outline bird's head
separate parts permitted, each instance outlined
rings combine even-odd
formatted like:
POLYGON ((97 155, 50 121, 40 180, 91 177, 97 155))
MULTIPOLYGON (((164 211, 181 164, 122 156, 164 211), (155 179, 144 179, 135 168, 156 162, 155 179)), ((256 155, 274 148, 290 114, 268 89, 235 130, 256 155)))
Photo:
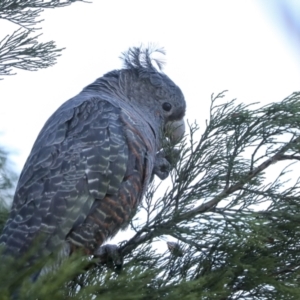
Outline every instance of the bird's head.
POLYGON ((161 130, 165 135, 168 131, 168 136, 174 144, 183 137, 185 128, 184 123, 184 118, 186 107, 184 96, 181 90, 167 75, 162 72, 162 67, 164 63, 162 60, 151 58, 154 53, 166 54, 163 49, 137 47, 133 47, 121 55, 124 63, 124 68, 120 72, 120 83, 124 90, 129 101, 141 109, 146 119, 154 120, 153 124, 158 124, 158 128, 154 128, 156 131, 161 130), (157 67, 153 66, 155 62, 157 67))
POLYGON ((124 65, 123 69, 111 71, 100 78, 86 88, 86 90, 100 91, 104 91, 114 96, 119 101, 123 101, 130 105, 140 115, 148 122, 155 134, 158 140, 167 134, 173 145, 183 137, 185 128, 184 123, 184 118, 186 107, 186 103, 182 91, 167 75, 162 72, 163 60, 152 57, 154 53, 165 54, 164 50, 151 47, 146 48, 142 47, 134 47, 123 53, 121 57, 124 65))

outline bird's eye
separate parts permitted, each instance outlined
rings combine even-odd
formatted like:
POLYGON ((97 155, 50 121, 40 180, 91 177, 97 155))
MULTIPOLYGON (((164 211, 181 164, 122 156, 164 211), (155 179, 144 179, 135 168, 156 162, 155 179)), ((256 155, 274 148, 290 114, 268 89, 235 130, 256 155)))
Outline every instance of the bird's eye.
POLYGON ((170 103, 166 102, 165 101, 162 105, 162 108, 166 111, 170 111, 172 107, 172 105, 170 103))

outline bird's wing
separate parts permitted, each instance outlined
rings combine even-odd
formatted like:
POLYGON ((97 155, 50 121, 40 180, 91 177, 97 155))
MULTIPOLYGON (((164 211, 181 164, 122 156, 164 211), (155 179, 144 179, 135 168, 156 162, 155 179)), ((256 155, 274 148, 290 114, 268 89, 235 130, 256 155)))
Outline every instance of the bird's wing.
POLYGON ((28 249, 34 239, 38 237, 39 247, 43 249, 42 255, 47 254, 56 250, 66 238, 70 231, 80 225, 91 211, 95 200, 99 201, 107 195, 115 195, 119 189, 120 185, 128 171, 128 166, 133 159, 129 157, 128 143, 125 134, 124 123, 121 119, 120 108, 96 97, 95 97, 84 100, 80 105, 56 112, 47 122, 39 135, 21 174, 14 199, 11 213, 0 239, 0 243, 4 243, 8 252, 12 254, 22 254, 28 249))
MULTIPOLYGON (((127 227, 130 220, 135 213, 150 180, 154 164, 156 149, 156 144, 155 137, 148 123, 130 107, 127 109, 122 108, 120 116, 122 122, 128 148, 128 155, 126 171, 123 178, 118 178, 117 184, 118 188, 107 192, 104 199, 96 199, 93 204, 85 220, 73 228, 67 238, 73 246, 83 246, 87 254, 93 254, 96 248, 102 244, 106 239, 112 237, 121 229, 127 227)), ((123 174, 123 170, 119 173, 120 164, 114 164, 114 170, 111 171, 116 174, 123 174)))

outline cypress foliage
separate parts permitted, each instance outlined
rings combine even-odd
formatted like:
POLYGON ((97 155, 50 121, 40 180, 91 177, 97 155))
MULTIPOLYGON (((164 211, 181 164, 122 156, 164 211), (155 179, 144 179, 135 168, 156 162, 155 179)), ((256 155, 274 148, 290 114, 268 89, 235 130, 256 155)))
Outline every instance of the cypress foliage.
MULTIPOLYGON (((122 270, 116 268, 112 262, 101 263, 102 256, 86 257, 78 252, 33 283, 32 276, 46 264, 55 265, 55 257, 43 258, 28 268, 22 268, 27 257, 16 261, 1 257, 0 268, 0 300, 11 299, 13 295, 19 299, 81 299, 176 299, 299 299, 300 233, 300 211, 298 166, 300 143, 300 92, 294 93, 282 101, 261 107, 257 104, 246 105, 235 100, 225 101, 224 92, 212 97, 209 118, 203 128, 196 123, 189 124, 189 133, 179 146, 180 154, 168 181, 160 183, 154 181, 148 190, 139 212, 130 225, 134 233, 132 238, 119 244, 117 249, 124 261, 122 270), (167 240, 164 250, 156 247, 158 240, 167 240)), ((0 17, 21 27, 0 41, 0 76, 12 75, 13 69, 36 70, 53 65, 63 49, 57 49, 53 41, 40 43, 35 33, 40 22, 39 16, 43 9, 69 5, 77 1, 3 0, 0 4, 0 17)), ((15 177, 8 166, 6 151, 0 151, 0 230, 9 213, 4 201, 10 201, 15 177)))
POLYGON ((54 41, 44 42, 46 43, 39 42, 39 36, 42 34, 36 34, 42 27, 38 27, 43 20, 39 18, 44 9, 64 7, 70 5, 75 2, 87 2, 83 0, 64 0, 66 1, 52 0, 45 1, 39 0, 0 0, 0 18, 16 25, 17 29, 12 34, 8 34, 1 39, 0 40, 0 80, 3 76, 14 75, 14 69, 34 71, 54 65, 56 62, 57 57, 59 57, 63 48, 57 48, 54 41))
POLYGON ((224 92, 211 99, 210 118, 201 132, 196 123, 189 126, 189 133, 179 147, 181 154, 168 182, 154 183, 150 186, 139 212, 131 224, 135 236, 117 246, 124 260, 123 270, 116 269, 112 264, 101 264, 98 257, 85 257, 78 253, 62 263, 55 271, 42 276, 33 284, 29 277, 44 264, 45 260, 26 270, 19 270, 20 262, 1 263, 0 282, 0 295, 10 295, 16 287, 20 288, 19 299, 208 299, 299 299, 299 250, 300 224, 299 181, 297 170, 299 155, 300 94, 298 91, 280 102, 257 108, 253 105, 237 104, 235 100, 224 102, 224 92), (160 239, 173 240, 168 249, 166 245, 163 253, 154 243, 160 239))

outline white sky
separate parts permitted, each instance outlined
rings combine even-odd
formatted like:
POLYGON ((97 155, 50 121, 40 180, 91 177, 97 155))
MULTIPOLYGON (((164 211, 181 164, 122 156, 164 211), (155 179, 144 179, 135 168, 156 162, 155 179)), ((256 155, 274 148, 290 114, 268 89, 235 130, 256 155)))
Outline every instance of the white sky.
MULTIPOLYGON (((227 99, 238 98, 239 101, 248 103, 260 101, 263 105, 273 101, 279 101, 300 88, 300 46, 287 33, 275 3, 279 4, 283 1, 253 0, 166 1, 113 0, 109 1, 95 1, 91 4, 77 3, 65 8, 46 11, 42 17, 46 20, 41 24, 43 35, 40 39, 44 41, 55 40, 59 47, 67 47, 55 66, 38 72, 18 71, 17 75, 5 78, 0 84, 0 133, 0 145, 16 153, 11 156, 19 173, 39 132, 49 116, 65 101, 74 96, 90 83, 107 72, 121 67, 120 53, 132 46, 153 42, 165 48, 167 52, 165 72, 180 86, 185 95, 187 103, 187 118, 191 121, 196 120, 203 127, 208 116, 211 94, 229 90, 227 99)), ((0 37, 12 32, 17 27, 0 19, 0 37)), ((123 233, 119 241, 125 238, 123 233)), ((295 1, 282 0, 286 3, 295 1)))

